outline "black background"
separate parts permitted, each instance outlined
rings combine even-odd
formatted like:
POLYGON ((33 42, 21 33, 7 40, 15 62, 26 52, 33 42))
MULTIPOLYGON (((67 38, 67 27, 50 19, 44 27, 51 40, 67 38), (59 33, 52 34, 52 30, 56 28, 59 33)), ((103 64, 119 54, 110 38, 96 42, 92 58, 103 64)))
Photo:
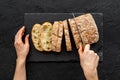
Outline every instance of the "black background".
MULTIPOLYGON (((15 66, 16 55, 15 50, 13 44, 14 36, 18 29, 23 25, 24 25, 24 13, 38 13, 43 12, 41 13, 53 12, 57 13, 70 12, 82 12, 80 13, 89 12, 98 12, 103 13, 104 17, 104 25, 103 27, 104 31, 103 35, 104 41, 104 60, 103 62, 99 64, 98 70, 99 74, 99 80, 119 80, 120 78, 120 39, 119 35, 120 31, 120 1, 118 0, 60 0, 12 0, 0 0, 0 80, 12 80, 14 74, 15 66)), ((57 63, 52 62, 48 63, 28 63, 26 64, 27 72, 27 76, 28 80, 85 80, 84 77, 83 73, 79 64, 80 63, 73 62, 69 62, 65 63, 61 62, 57 63)))

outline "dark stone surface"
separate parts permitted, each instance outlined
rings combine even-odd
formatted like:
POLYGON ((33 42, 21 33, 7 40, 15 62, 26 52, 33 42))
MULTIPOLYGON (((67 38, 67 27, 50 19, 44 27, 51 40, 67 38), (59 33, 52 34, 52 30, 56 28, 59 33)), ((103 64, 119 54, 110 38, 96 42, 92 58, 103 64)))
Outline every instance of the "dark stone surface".
MULTIPOLYGON (((98 70, 99 74, 99 80, 119 80, 120 78, 120 39, 119 35, 120 31, 120 15, 119 17, 120 11, 120 1, 118 0, 88 0, 90 1, 84 0, 61 0, 63 1, 57 0, 0 0, 0 80, 12 80, 14 74, 15 66, 15 62, 16 56, 14 46, 13 47, 14 36, 18 29, 23 25, 24 25, 24 13, 28 13, 53 12, 57 13, 62 12, 83 12, 99 12, 104 14, 104 25, 103 27, 104 31, 103 36, 104 34, 104 60, 103 62, 99 64, 98 70)), ((27 76, 28 80, 85 80, 84 77, 83 73, 79 65, 79 63, 70 62, 66 63, 61 63, 63 62, 57 63, 52 62, 50 63, 27 63, 27 76)))

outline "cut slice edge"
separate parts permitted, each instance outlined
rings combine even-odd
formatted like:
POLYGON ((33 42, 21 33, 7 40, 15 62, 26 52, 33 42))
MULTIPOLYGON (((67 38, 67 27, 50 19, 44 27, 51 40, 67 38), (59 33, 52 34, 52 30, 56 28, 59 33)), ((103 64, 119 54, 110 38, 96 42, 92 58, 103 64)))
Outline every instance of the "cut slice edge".
POLYGON ((36 50, 37 49, 39 51, 43 51, 43 50, 40 39, 41 33, 41 25, 40 24, 37 24, 33 25, 33 27, 31 31, 31 34, 32 38, 31 36, 33 44, 36 50))
POLYGON ((62 41, 63 37, 63 22, 61 21, 59 21, 58 26, 59 24, 58 31, 58 37, 57 41, 56 52, 60 52, 61 50, 62 41))
POLYGON ((42 47, 44 51, 51 51, 52 50, 51 46, 52 48, 52 39, 51 35, 52 31, 52 24, 49 22, 44 22, 42 25, 42 31, 40 39, 41 41, 42 47))
POLYGON ((52 35, 51 33, 52 37, 52 51, 55 51, 56 52, 57 43, 58 39, 58 34, 59 26, 58 22, 59 23, 58 21, 54 21, 52 31, 52 35))
POLYGON ((81 38, 78 31, 77 26, 74 20, 75 19, 68 19, 70 26, 71 31, 75 42, 76 48, 78 49, 81 43, 81 38))
POLYGON ((69 28, 67 22, 67 20, 64 20, 63 23, 64 29, 64 33, 66 45, 66 50, 68 51, 72 51, 71 40, 70 39, 69 28))

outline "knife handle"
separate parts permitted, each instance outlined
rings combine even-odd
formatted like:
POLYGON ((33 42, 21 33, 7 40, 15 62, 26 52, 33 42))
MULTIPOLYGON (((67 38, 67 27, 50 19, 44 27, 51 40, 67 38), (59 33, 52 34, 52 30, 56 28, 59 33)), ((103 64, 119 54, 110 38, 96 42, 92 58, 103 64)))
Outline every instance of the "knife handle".
POLYGON ((84 51, 85 45, 87 44, 80 42, 80 46, 82 47, 82 51, 84 51))

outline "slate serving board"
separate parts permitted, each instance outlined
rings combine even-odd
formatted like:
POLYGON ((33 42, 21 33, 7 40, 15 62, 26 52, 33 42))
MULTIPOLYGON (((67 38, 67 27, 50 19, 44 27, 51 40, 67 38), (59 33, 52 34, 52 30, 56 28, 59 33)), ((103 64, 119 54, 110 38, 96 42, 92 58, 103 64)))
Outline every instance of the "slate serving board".
MULTIPOLYGON (((33 62, 37 62, 46 61, 44 62, 55 61, 57 62, 66 61, 64 62, 69 61, 79 61, 78 53, 76 48, 75 45, 71 31, 72 30, 68 30, 70 31, 70 36, 72 45, 72 49, 73 48, 71 52, 68 52, 66 51, 65 40, 63 36, 62 45, 62 51, 60 53, 52 52, 40 52, 35 49, 32 42, 31 37, 30 35, 30 55, 29 53, 27 61, 33 62)), ((51 22, 52 24, 55 21, 64 20, 69 18, 73 18, 72 13, 25 13, 24 18, 24 23, 26 27, 26 33, 32 34, 31 33, 32 26, 36 23, 40 23, 41 24, 47 21, 51 22)), ((100 38, 98 42, 94 44, 91 45, 91 49, 95 50, 95 52, 97 52, 100 57, 100 61, 103 61, 103 14, 101 13, 91 13, 93 16, 97 25, 99 33, 100 38)), ((75 16, 78 16, 84 14, 82 13, 74 13, 75 16)))

